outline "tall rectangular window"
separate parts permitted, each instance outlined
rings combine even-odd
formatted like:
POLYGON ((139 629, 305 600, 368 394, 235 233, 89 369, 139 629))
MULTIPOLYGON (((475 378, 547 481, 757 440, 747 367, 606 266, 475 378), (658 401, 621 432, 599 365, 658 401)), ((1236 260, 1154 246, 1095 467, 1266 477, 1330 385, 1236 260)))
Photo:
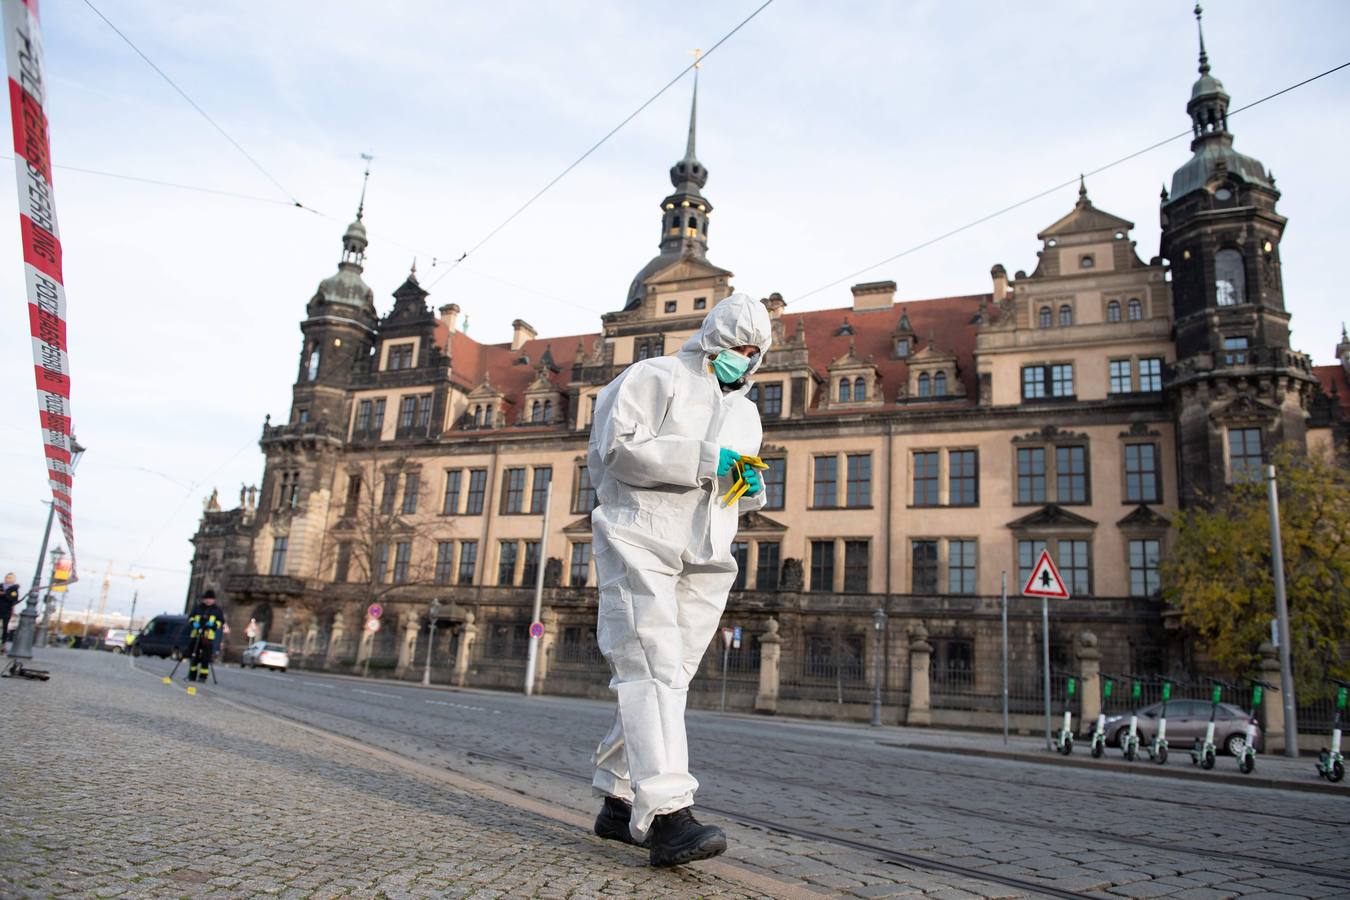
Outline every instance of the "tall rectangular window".
POLYGON ((837 456, 816 456, 814 460, 813 508, 833 508, 837 506, 837 456))
POLYGON ((393 514, 395 507, 395 501, 397 496, 398 474, 386 474, 384 480, 380 508, 380 514, 385 515, 389 515, 393 514))
POLYGON ((778 510, 784 509, 785 495, 786 460, 782 458, 768 458, 763 460, 768 465, 767 469, 761 472, 765 490, 765 509, 778 510))
POLYGON ((1160 542, 1154 538, 1128 541, 1130 589, 1130 595, 1136 597, 1152 597, 1158 594, 1160 587, 1160 582, 1158 569, 1160 556, 1160 542))
POLYGON ((396 544, 393 572, 393 583, 398 584, 406 583, 408 579, 411 551, 411 542, 401 541, 396 544))
POLYGON ((979 502, 978 483, 978 456, 976 450, 953 450, 948 453, 949 481, 949 506, 977 506, 979 502))
POLYGON ((1160 497, 1157 458, 1157 444, 1129 444, 1124 447, 1125 482, 1125 498, 1127 502, 1142 503, 1160 502, 1160 497))
POLYGON ((460 549, 458 571, 458 584, 463 585, 472 585, 475 575, 478 547, 478 540, 466 540, 460 542, 460 549))
POLYGON ((1261 481, 1262 451, 1261 430, 1257 428, 1243 428, 1241 429, 1229 429, 1228 434, 1230 472, 1232 483, 1251 482, 1261 481))
POLYGON ((871 505, 872 474, 871 469, 871 453, 847 455, 847 470, 846 503, 847 507, 867 507, 871 505))
POLYGON ((911 540, 912 578, 911 592, 915 594, 932 594, 938 592, 938 543, 934 540, 911 540))
POLYGON ((442 513, 446 515, 455 515, 459 510, 462 474, 462 470, 457 469, 446 471, 446 483, 442 513))
POLYGON ((914 506, 936 506, 939 500, 939 454, 935 450, 913 453, 914 485, 914 506))
POLYGON ((1236 337, 1227 337, 1223 338, 1224 361, 1225 365, 1235 366, 1246 365, 1248 356, 1249 340, 1245 335, 1236 337))
POLYGON ((551 484, 552 469, 548 466, 536 466, 533 470, 533 478, 531 490, 530 513, 542 515, 551 484))
POLYGON ((1111 360, 1109 364, 1109 394, 1129 393, 1132 391, 1131 365, 1129 360, 1111 360))
POLYGON ((414 424, 416 416, 417 400, 416 396, 404 396, 400 401, 398 428, 401 430, 411 429, 414 424))
POLYGON ((1022 399, 1037 399, 1045 397, 1047 392, 1046 375, 1046 366, 1028 366, 1022 368, 1022 399))
POLYGON ((335 583, 346 583, 349 576, 352 546, 351 542, 343 542, 338 544, 334 578, 335 583))
POLYGON ((452 583, 454 545, 454 541, 442 541, 437 543, 437 550, 434 571, 434 580, 437 585, 448 585, 452 583))
POLYGON ((737 565, 737 573, 732 585, 732 590, 745 590, 747 580, 748 558, 748 543, 743 541, 736 541, 731 544, 731 553, 737 565))
POLYGON ((1082 446, 1057 446, 1056 451, 1056 460, 1057 502, 1061 504, 1079 504, 1087 502, 1088 486, 1086 448, 1082 446))
POLYGON ((763 384, 760 402, 760 411, 762 416, 769 417, 781 417, 782 411, 783 386, 780 381, 763 384))
POLYGON ((285 575, 285 570, 288 541, 288 537, 275 537, 273 544, 269 574, 274 575, 285 575))
POLYGON ((759 541, 757 547, 757 561, 756 590, 765 591, 777 591, 779 584, 780 558, 780 542, 759 541))
POLYGON ((418 397, 418 410, 416 426, 420 429, 425 429, 429 426, 431 418, 433 394, 423 394, 418 397))
POLYGON ((1046 498, 1046 457, 1045 448, 1020 448, 1016 450, 1017 473, 1017 503, 1044 503, 1046 498))
POLYGON ((834 577, 834 540, 811 540, 811 573, 810 590, 814 592, 828 592, 833 591, 834 577))
POLYGON ((952 594, 973 594, 976 590, 976 542, 972 540, 948 540, 948 592, 952 594))
POLYGON ((370 430, 372 418, 372 411, 373 405, 371 400, 367 399, 359 401, 354 429, 354 433, 358 435, 363 434, 370 430))
POLYGON ((515 569, 517 558, 518 545, 515 540, 501 540, 499 544, 499 565, 497 583, 504 586, 514 585, 515 569))
POLYGON ((374 582, 381 584, 385 583, 388 572, 390 551, 390 545, 387 543, 379 543, 375 548, 374 582))
POLYGON ((587 542, 572 543, 571 552, 570 577, 569 582, 572 587, 585 587, 588 583, 591 554, 591 544, 587 542))
POLYGON ((403 514, 416 514, 418 499, 420 488, 420 473, 408 473, 405 477, 404 491, 401 510, 403 514))
POLYGON ((1139 363, 1139 391, 1144 392, 1158 392, 1162 390, 1162 358, 1140 358, 1139 363))
POLYGON ((350 516, 354 516, 358 511, 362 485, 362 477, 358 474, 350 474, 348 480, 345 511, 343 515, 350 516))
POLYGON ((525 541, 525 548, 521 582, 523 586, 534 588, 537 580, 540 561, 540 541, 525 541))
POLYGON ((1089 542, 1082 540, 1058 540, 1059 569, 1066 586, 1074 597, 1091 595, 1089 542))
POLYGON ((482 513, 484 508, 487 477, 487 469, 472 469, 470 472, 469 485, 466 498, 466 507, 465 514, 470 515, 477 515, 482 513))
POLYGON ((869 542, 865 540, 846 540, 844 544, 844 582, 843 591, 851 593, 867 593, 869 586, 869 542))
POLYGON ((413 345, 406 344, 390 345, 388 352, 388 370, 399 370, 411 368, 413 345))
POLYGON ((503 476, 503 490, 501 500, 501 514, 512 514, 521 513, 524 508, 525 482, 526 470, 521 467, 506 469, 503 476))
POLYGON ((1071 364, 1058 364, 1050 366, 1050 378, 1051 396, 1056 397, 1068 397, 1074 395, 1073 368, 1071 364))
POLYGON ((372 416, 370 427, 372 435, 378 437, 383 429, 386 405, 386 398, 378 398, 373 401, 372 416))
POLYGON ((573 513, 591 513, 597 504, 595 487, 592 483, 588 466, 580 466, 577 470, 576 489, 573 509, 573 513))
POLYGON ((1034 567, 1040 555, 1048 547, 1044 540, 1019 540, 1017 544, 1018 550, 1018 585, 1024 585, 1031 575, 1034 567))

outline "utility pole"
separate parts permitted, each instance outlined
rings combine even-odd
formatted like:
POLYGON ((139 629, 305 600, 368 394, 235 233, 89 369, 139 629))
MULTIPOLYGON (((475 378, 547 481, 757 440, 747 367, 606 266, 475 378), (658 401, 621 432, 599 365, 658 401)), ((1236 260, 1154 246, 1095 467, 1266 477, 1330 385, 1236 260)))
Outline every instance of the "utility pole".
POLYGON ((1279 657, 1281 680, 1281 697, 1284 708, 1285 752, 1286 757, 1297 758, 1299 754, 1294 680, 1292 673, 1290 624, 1288 613, 1279 514, 1279 505, 1275 466, 1267 465, 1265 469, 1267 484, 1271 535, 1275 601, 1279 635, 1279 657))
POLYGON ((531 625, 531 632, 528 647, 524 695, 529 696, 533 695, 538 649, 542 640, 542 628, 537 636, 535 632, 537 625, 541 624, 542 594, 547 556, 546 551, 551 512, 552 482, 551 477, 545 500, 543 522, 543 530, 541 536, 537 563, 536 580, 531 625))

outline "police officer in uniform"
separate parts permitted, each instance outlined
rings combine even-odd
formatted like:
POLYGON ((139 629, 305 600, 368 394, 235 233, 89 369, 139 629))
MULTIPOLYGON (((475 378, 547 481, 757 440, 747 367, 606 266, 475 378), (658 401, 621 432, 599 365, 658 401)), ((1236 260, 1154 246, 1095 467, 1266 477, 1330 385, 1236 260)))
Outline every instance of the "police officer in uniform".
POLYGON ((204 592, 200 601, 189 618, 190 632, 188 682, 207 682, 210 672, 210 662, 213 655, 217 638, 224 628, 225 622, 222 610, 217 604, 214 591, 209 589, 204 592))

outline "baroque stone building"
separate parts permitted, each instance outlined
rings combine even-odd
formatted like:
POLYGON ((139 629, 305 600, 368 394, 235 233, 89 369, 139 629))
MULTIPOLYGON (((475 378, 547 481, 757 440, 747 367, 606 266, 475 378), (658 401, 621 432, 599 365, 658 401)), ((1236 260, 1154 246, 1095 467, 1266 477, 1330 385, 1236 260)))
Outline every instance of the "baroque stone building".
MULTIPOLYGON (((1089 657, 1109 671, 1161 671, 1184 664, 1185 646, 1169 637, 1157 577, 1174 511, 1252 473, 1276 442, 1343 447, 1350 404, 1350 340, 1336 348, 1340 365, 1317 368, 1291 346, 1278 257, 1283 224, 1274 179, 1259 162, 1234 151, 1223 90, 1201 48, 1200 75, 1186 108, 1195 129, 1190 155, 1163 191, 1161 252, 1146 261, 1137 251, 1131 223, 1095 206, 1083 184, 1071 209, 1041 232, 1030 273, 993 266, 988 294, 898 301, 892 280, 854 285, 847 306, 794 313, 778 293, 765 298, 775 336, 752 393, 763 415, 768 506, 744 519, 734 547, 742 568, 724 623, 745 628, 726 673, 733 706, 795 712, 856 713, 881 678, 888 718, 966 722, 993 709, 999 678, 1001 581, 1008 579, 1015 695, 1037 696, 1040 611, 1015 595, 1042 548, 1053 554, 1074 597, 1054 606, 1052 668, 1074 670, 1089 657), (933 709, 912 704, 921 682, 933 709)), ((710 262, 708 171, 696 156, 696 93, 684 156, 669 170, 673 191, 661 201, 659 248, 597 331, 543 338, 518 318, 509 344, 481 344, 462 331, 456 303, 433 308, 413 271, 381 315, 361 268, 368 241, 361 208, 344 235, 338 271, 320 283, 301 323, 302 342, 289 420, 263 426, 264 473, 256 504, 242 496, 238 511, 208 510, 196 538, 189 603, 208 585, 218 590, 236 636, 251 618, 303 664, 414 678, 428 662, 434 680, 513 688, 520 683, 536 578, 543 582, 542 690, 603 695, 607 677, 594 645, 595 598, 588 515, 595 501, 584 458, 596 393, 631 362, 676 350, 731 288, 732 273, 710 262), (426 617, 433 597, 441 603, 433 644, 426 617), (369 604, 382 606, 378 632, 366 629, 369 604)), ((697 687, 718 687, 722 654, 709 652, 697 687)))

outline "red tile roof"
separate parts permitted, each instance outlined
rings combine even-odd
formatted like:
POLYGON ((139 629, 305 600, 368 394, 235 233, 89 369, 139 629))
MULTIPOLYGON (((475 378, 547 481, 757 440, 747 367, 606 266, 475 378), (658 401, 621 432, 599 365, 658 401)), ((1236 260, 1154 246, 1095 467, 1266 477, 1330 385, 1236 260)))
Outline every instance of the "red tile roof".
POLYGON ((1338 396, 1341 409, 1346 415, 1350 417, 1350 380, 1343 366, 1339 365, 1313 366, 1313 371, 1321 385, 1323 391, 1330 396, 1335 392, 1338 396))

